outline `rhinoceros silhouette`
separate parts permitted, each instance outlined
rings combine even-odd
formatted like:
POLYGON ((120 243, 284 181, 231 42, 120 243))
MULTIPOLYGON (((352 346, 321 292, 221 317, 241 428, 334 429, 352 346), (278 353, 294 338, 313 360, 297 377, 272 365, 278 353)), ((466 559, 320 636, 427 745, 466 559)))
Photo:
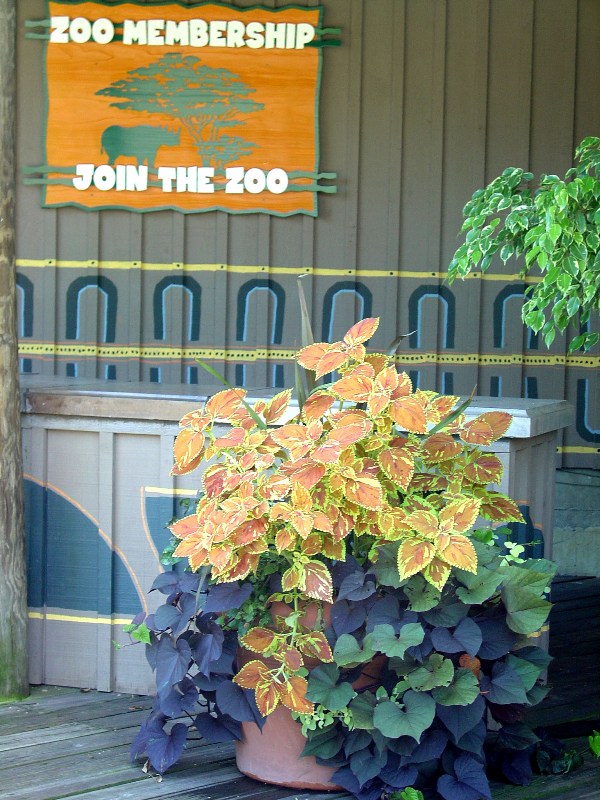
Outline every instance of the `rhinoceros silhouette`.
POLYGON ((138 166, 145 164, 153 169, 158 149, 163 146, 175 146, 179 144, 180 138, 180 132, 170 130, 160 126, 143 125, 126 127, 114 125, 104 129, 101 138, 101 152, 107 153, 109 166, 113 166, 117 158, 124 156, 135 158, 138 166))

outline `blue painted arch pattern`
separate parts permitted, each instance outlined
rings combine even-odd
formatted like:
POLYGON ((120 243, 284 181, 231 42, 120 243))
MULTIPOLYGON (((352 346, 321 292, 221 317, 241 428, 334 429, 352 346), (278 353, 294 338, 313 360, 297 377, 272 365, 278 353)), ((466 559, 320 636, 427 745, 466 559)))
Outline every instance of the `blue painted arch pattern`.
MULTIPOLYGON (((178 265, 178 271, 153 265, 152 271, 142 271, 134 281, 127 269, 58 269, 57 297, 47 297, 42 270, 20 267, 18 275, 18 309, 22 372, 48 372, 49 365, 58 374, 196 384, 203 378, 194 356, 199 355, 238 385, 279 387, 293 384, 293 355, 299 346, 300 331, 295 270, 222 267, 209 272, 178 265), (94 326, 85 315, 95 306, 94 326), (133 286, 140 296, 132 298, 133 286)), ((417 331, 400 347, 399 358, 417 385, 450 393, 469 393, 476 383, 479 394, 566 398, 577 408, 577 427, 568 435, 566 460, 570 466, 597 466, 600 462, 600 417, 598 356, 580 354, 565 367, 564 355, 548 355, 535 338, 513 330, 525 287, 522 281, 487 283, 485 309, 471 331, 465 309, 462 285, 447 287, 437 279, 410 277, 370 277, 366 269, 359 276, 315 270, 306 287, 316 335, 325 339, 336 338, 357 319, 376 314, 383 315, 377 347, 382 348, 400 332, 417 331)))

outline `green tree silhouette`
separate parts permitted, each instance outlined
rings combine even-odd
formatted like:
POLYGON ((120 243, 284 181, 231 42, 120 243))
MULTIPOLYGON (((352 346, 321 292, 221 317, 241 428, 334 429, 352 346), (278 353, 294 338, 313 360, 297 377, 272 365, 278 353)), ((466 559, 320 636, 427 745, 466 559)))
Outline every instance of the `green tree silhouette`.
POLYGON ((151 64, 129 71, 126 78, 114 82, 109 86, 98 90, 96 94, 123 99, 110 105, 117 108, 149 113, 159 113, 176 119, 191 136, 204 163, 217 167, 252 152, 257 145, 238 136, 227 136, 224 131, 236 126, 244 125, 246 116, 262 109, 265 105, 257 102, 249 96, 256 91, 234 73, 224 68, 212 69, 193 56, 183 57, 176 53, 169 53, 151 64))

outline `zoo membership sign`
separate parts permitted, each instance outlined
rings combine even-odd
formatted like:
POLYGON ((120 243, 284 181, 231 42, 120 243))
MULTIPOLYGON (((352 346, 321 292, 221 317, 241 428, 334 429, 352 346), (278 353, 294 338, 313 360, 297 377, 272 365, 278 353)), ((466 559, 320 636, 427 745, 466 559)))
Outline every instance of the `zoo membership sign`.
POLYGON ((72 205, 87 209, 117 208, 143 212, 168 208, 188 213, 219 209, 234 213, 261 212, 278 215, 317 214, 317 192, 334 192, 333 173, 319 173, 318 106, 323 45, 339 43, 322 36, 337 30, 321 28, 322 9, 291 6, 273 9, 215 4, 60 2, 48 2, 48 20, 27 23, 28 28, 45 26, 45 34, 28 33, 31 37, 46 38, 45 76, 47 101, 44 166, 28 168, 26 182, 44 185, 44 207, 72 205))

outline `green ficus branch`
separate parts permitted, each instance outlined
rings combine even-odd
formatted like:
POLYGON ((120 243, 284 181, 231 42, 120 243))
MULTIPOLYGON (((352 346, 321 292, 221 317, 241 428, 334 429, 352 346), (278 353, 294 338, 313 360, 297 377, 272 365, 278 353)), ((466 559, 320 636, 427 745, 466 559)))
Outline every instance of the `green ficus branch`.
POLYGON ((588 137, 581 142, 575 153, 577 163, 562 179, 555 175, 542 175, 537 186, 532 188, 533 174, 518 168, 508 168, 484 188, 477 190, 463 209, 465 241, 456 251, 448 269, 450 284, 458 277, 465 278, 474 268, 486 272, 496 255, 505 263, 512 257, 522 257, 520 275, 525 280, 536 267, 542 276, 528 286, 522 312, 523 323, 536 333, 540 332, 547 347, 573 323, 579 324, 579 333, 570 340, 569 353, 579 349, 588 350, 600 340, 600 333, 590 331, 590 317, 600 309, 600 138, 588 137))

